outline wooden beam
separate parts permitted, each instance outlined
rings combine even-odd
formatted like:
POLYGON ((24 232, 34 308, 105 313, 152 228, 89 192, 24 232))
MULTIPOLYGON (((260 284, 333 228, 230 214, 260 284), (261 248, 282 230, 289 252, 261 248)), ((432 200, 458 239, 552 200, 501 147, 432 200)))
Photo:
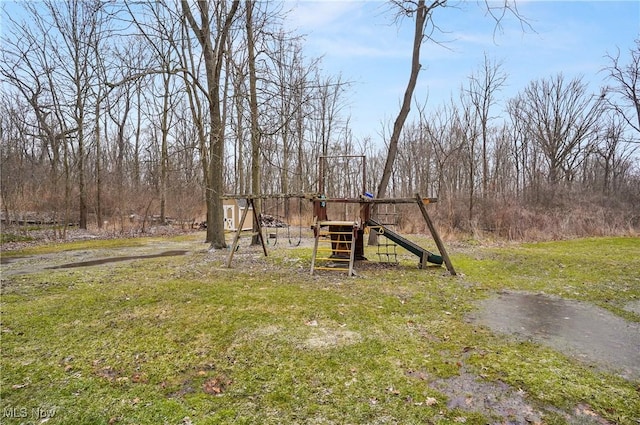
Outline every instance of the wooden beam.
MULTIPOLYGON (((368 202, 375 204, 392 204, 411 203, 415 203, 417 198, 389 198, 387 199, 370 199, 368 202)), ((420 202, 424 204, 435 203, 438 201, 438 198, 421 198, 420 202)))
POLYGON ((267 257, 267 251, 263 235, 262 228, 259 216, 259 214, 256 214, 256 210, 255 206, 254 201, 253 199, 248 199, 248 204, 250 204, 252 208, 255 228, 257 229, 258 237, 261 243, 263 250, 264 256, 267 257))
MULTIPOLYGON (((362 197, 363 198, 324 198, 316 197, 311 200, 316 201, 339 203, 349 203, 372 204, 412 204, 416 202, 416 198, 396 198, 374 199, 362 197)), ((437 198, 422 198, 421 202, 425 204, 433 203, 437 203, 437 198)))
MULTIPOLYGON (((237 226, 236 233, 234 237, 227 261, 227 268, 230 268, 233 256, 238 246, 240 235, 242 231, 243 225, 247 215, 249 209, 247 203, 247 207, 243 211, 239 225, 237 226)), ((253 213, 255 214, 255 210, 253 213)))
POLYGON ((308 199, 312 199, 318 196, 316 193, 302 193, 298 194, 274 194, 262 195, 240 194, 226 194, 219 197, 224 200, 233 199, 287 199, 291 198, 308 199))
POLYGON ((436 244, 448 270, 452 276, 455 276, 456 274, 455 270, 446 251, 446 249, 430 217, 427 212, 425 205, 422 199, 418 193, 414 199, 414 200, 418 205, 433 238, 436 244))
POLYGON ((227 261, 227 268, 230 268, 233 256, 238 246, 239 241, 240 237, 247 214, 250 206, 253 212, 254 224, 257 230, 257 234, 262 246, 265 257, 267 256, 267 250, 262 233, 262 229, 259 218, 256 211, 253 198, 247 198, 247 206, 244 210, 233 241, 229 255, 227 261))

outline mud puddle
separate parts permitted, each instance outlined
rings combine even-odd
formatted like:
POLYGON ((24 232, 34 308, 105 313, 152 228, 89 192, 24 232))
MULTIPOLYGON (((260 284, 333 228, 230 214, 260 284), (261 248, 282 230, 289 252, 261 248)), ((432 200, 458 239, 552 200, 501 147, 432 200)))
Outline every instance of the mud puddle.
POLYGON ((440 379, 431 377, 425 372, 410 370, 406 374, 411 377, 427 381, 436 389, 446 395, 448 400, 446 405, 448 409, 458 409, 471 412, 477 412, 495 419, 492 423, 526 424, 535 423, 540 423, 544 413, 530 405, 526 400, 526 394, 522 391, 515 390, 501 382, 487 382, 470 373, 463 371, 458 375, 447 379, 440 379))
POLYGON ((445 379, 433 377, 425 372, 413 370, 406 371, 407 376, 429 382, 431 386, 447 396, 446 408, 451 409, 457 409, 468 412, 477 412, 491 419, 486 424, 519 425, 544 424, 546 415, 551 414, 562 417, 568 425, 610 425, 610 423, 601 417, 586 404, 580 403, 568 411, 562 410, 550 405, 533 404, 528 401, 529 397, 527 393, 521 389, 516 389, 501 381, 489 382, 474 374, 467 372, 463 368, 458 375, 445 379))
POLYGON ((626 304, 623 308, 628 311, 636 314, 640 315, 640 300, 635 300, 637 301, 632 301, 626 304))
POLYGON ((69 250, 63 250, 58 252, 20 256, 1 256, 0 274, 4 279, 12 276, 36 273, 49 270, 66 269, 103 265, 111 263, 177 256, 193 253, 206 253, 207 249, 201 241, 194 241, 150 240, 149 243, 134 246, 111 248, 104 248, 69 250))
POLYGON ((4 256, 0 256, 0 265, 9 264, 10 264, 16 261, 20 260, 25 257, 15 256, 10 257, 4 256))
POLYGON ((112 257, 70 263, 54 266, 46 267, 46 269, 63 269, 101 265, 110 263, 142 259, 149 259, 154 258, 176 256, 184 255, 189 251, 181 250, 175 250, 171 251, 167 251, 155 254, 126 256, 112 257))
POLYGON ((478 303, 479 310, 473 315, 472 320, 479 324, 487 326, 495 332, 511 335, 543 344, 587 363, 596 365, 600 369, 616 373, 624 378, 634 380, 640 379, 640 324, 627 321, 602 308, 586 303, 546 295, 520 292, 504 292, 478 303))

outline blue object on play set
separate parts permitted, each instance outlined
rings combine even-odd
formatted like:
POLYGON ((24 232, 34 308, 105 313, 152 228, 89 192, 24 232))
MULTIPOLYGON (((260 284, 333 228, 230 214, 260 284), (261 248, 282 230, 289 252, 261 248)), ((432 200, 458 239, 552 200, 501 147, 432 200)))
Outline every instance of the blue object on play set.
POLYGON ((365 197, 370 198, 368 199, 373 199, 374 197, 374 195, 373 194, 369 192, 365 192, 365 197))

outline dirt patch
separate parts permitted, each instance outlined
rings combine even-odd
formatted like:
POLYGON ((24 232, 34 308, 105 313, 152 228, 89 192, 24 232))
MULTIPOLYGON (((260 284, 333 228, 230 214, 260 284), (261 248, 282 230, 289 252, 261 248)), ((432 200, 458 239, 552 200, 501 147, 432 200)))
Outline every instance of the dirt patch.
POLYGON ((527 402, 525 391, 515 390, 503 382, 490 382, 484 381, 472 374, 463 371, 459 375, 446 379, 437 379, 430 382, 433 387, 448 397, 447 408, 480 413, 484 415, 495 419, 497 423, 502 423, 519 424, 542 423, 543 412, 535 408, 527 402))
POLYGON ((579 404, 570 412, 566 412, 552 406, 529 403, 526 391, 516 389, 501 381, 489 382, 463 369, 458 375, 445 379, 432 377, 426 372, 411 370, 406 372, 407 376, 429 382, 430 386, 442 393, 447 397, 446 405, 449 410, 457 409, 467 412, 479 413, 491 419, 490 424, 528 425, 533 424, 544 424, 546 414, 552 414, 562 417, 569 425, 609 425, 609 422, 602 418, 586 404, 579 404))
POLYGON ((167 251, 156 254, 142 255, 111 257, 93 260, 70 263, 55 266, 47 267, 47 269, 63 269, 101 265, 109 263, 142 259, 149 259, 154 258, 176 256, 185 255, 188 251, 180 250, 175 250, 173 251, 167 251))
POLYGON ((55 231, 51 229, 31 230, 28 231, 19 226, 9 226, 3 228, 4 233, 15 234, 28 237, 29 240, 14 242, 5 242, 0 245, 0 252, 8 252, 52 244, 77 241, 94 240, 104 240, 130 238, 141 239, 149 237, 159 237, 164 236, 168 237, 182 235, 198 233, 204 234, 204 232, 178 226, 152 226, 143 232, 139 229, 131 229, 127 231, 117 231, 105 228, 101 229, 94 228, 89 230, 74 228, 67 229, 63 238, 55 231))
POLYGON ((70 250, 63 250, 53 253, 24 256, 2 256, 1 271, 3 277, 35 273, 48 270, 64 269, 102 265, 110 263, 162 257, 185 255, 189 253, 206 252, 207 245, 200 241, 191 241, 147 239, 149 240, 135 246, 112 248, 105 248, 70 250))
POLYGON ((17 261, 25 257, 16 256, 12 257, 1 256, 0 259, 0 265, 9 264, 17 261))
POLYGON ((314 349, 318 349, 331 348, 353 344, 360 341, 361 337, 359 333, 347 330, 339 329, 335 330, 331 329, 316 329, 302 344, 303 348, 314 349))
POLYGON ((629 322, 602 308, 586 303, 547 295, 522 292, 503 292, 480 302, 478 311, 472 316, 472 320, 479 324, 487 326, 497 333, 508 334, 522 339, 531 340, 543 344, 580 360, 594 365, 603 370, 616 373, 624 378, 633 380, 640 379, 640 323, 629 322))

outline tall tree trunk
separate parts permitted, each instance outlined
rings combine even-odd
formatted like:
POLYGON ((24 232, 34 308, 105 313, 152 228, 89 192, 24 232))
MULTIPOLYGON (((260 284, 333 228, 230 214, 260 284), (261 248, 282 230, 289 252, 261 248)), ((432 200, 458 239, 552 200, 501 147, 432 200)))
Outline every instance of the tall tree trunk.
POLYGON ((224 142, 223 137, 223 123, 221 113, 220 90, 220 82, 225 46, 232 22, 239 5, 239 0, 233 1, 230 9, 222 21, 215 39, 215 46, 212 39, 211 28, 211 18, 209 6, 213 5, 222 9, 225 5, 221 3, 210 3, 206 0, 199 0, 197 4, 200 12, 201 27, 195 20, 192 14, 187 0, 182 0, 182 9, 194 33, 197 37, 202 48, 205 66, 209 107, 210 124, 209 145, 209 166, 205 173, 207 209, 207 242, 210 242, 213 249, 219 249, 226 248, 224 232, 224 216, 222 199, 223 191, 224 142))
POLYGON ((97 225, 100 230, 103 226, 102 209, 101 207, 102 201, 101 189, 102 185, 101 145, 100 124, 100 95, 98 95, 98 99, 96 100, 95 115, 96 113, 95 122, 95 135, 96 139, 95 143, 96 145, 95 149, 96 155, 95 165, 96 169, 95 171, 96 175, 96 209, 97 225))
POLYGON ((163 75, 164 90, 163 97, 163 105, 161 123, 161 160, 160 193, 160 220, 161 224, 165 224, 166 218, 167 191, 169 164, 168 142, 169 124, 169 113, 170 83, 171 73, 168 72, 163 75))
MULTIPOLYGON (((411 101, 417 82, 418 75, 421 68, 420 59, 420 49, 424 35, 425 23, 428 15, 434 7, 438 7, 439 3, 435 1, 429 8, 425 4, 425 0, 419 0, 415 10, 415 25, 410 76, 404 95, 400 111, 395 121, 391 137, 389 143, 388 151, 385 164, 377 192, 377 198, 385 198, 395 159, 397 155, 399 139, 406 119, 410 111, 411 101)), ((369 241, 369 245, 377 244, 376 232, 370 232, 369 241)))
MULTIPOLYGON (((261 196, 260 165, 260 132, 258 122, 257 80, 255 62, 255 44, 253 28, 253 9, 256 3, 251 0, 246 0, 246 20, 247 52, 249 75, 249 96, 250 118, 251 159, 251 192, 253 196, 261 196)), ((261 202, 258 198, 254 204, 257 210, 253 213, 256 214, 261 210, 261 202)), ((258 234, 252 237, 252 244, 257 245, 259 242, 258 234)), ((257 232, 254 222, 254 233, 257 232)))
POLYGON ((142 120, 142 107, 141 102, 142 88, 140 84, 136 89, 137 103, 135 135, 134 140, 134 154, 133 152, 134 170, 133 172, 134 176, 134 192, 138 191, 140 184, 140 146, 141 142, 142 120))
POLYGON ((404 95, 400 111, 394 123, 393 131, 390 139, 387 156, 377 193, 377 198, 384 198, 392 172, 394 162, 397 155, 398 143, 405 121, 410 111, 411 101, 417 82, 418 75, 421 68, 420 59, 420 49, 423 38, 426 19, 431 9, 426 7, 425 0, 419 0, 415 12, 416 16, 410 77, 404 95))
POLYGON ((79 127, 77 132, 78 142, 78 179, 79 201, 79 225, 80 229, 87 229, 87 217, 88 213, 86 184, 85 179, 85 165, 84 138, 83 124, 82 123, 83 118, 79 118, 77 122, 79 127))

